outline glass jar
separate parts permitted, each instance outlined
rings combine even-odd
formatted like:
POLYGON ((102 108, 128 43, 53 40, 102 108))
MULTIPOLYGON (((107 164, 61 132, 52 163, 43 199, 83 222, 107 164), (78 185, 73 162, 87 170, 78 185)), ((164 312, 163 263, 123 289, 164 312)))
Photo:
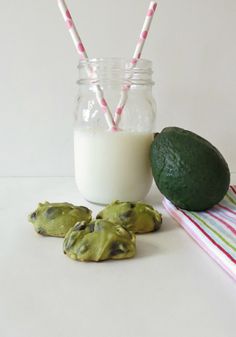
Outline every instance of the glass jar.
POLYGON ((90 75, 87 73, 88 61, 84 60, 79 63, 79 91, 78 102, 75 117, 74 140, 75 170, 75 177, 78 188, 83 197, 90 202, 101 204, 106 204, 115 200, 130 201, 143 200, 149 191, 152 183, 152 176, 149 155, 154 132, 153 128, 156 114, 156 105, 152 93, 152 65, 151 61, 140 59, 131 71, 128 60, 120 58, 89 59, 90 75), (101 86, 111 111, 115 111, 120 98, 122 84, 127 83, 130 87, 127 101, 119 123, 119 131, 113 131, 109 130, 105 117, 96 97, 95 83, 101 86))

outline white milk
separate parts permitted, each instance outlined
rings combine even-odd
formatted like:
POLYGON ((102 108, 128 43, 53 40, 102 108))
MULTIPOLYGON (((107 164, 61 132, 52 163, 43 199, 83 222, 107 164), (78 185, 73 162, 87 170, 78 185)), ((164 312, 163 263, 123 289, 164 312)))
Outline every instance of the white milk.
POLYGON ((75 168, 75 176, 77 185, 84 198, 95 203, 106 204, 115 200, 132 201, 142 200, 148 192, 152 183, 152 178, 149 155, 150 151, 150 147, 153 137, 153 133, 129 132, 124 131, 118 132, 113 132, 96 129, 84 129, 76 128, 74 134, 75 168))

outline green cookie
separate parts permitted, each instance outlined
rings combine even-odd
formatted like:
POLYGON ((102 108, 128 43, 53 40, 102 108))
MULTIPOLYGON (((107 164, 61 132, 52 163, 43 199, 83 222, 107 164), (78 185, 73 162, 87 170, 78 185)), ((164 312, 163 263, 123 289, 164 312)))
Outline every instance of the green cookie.
POLYGON ((64 243, 64 253, 69 257, 75 260, 84 261, 97 261, 95 262, 111 259, 124 259, 134 257, 136 250, 136 239, 134 234, 118 224, 111 223, 104 220, 94 220, 93 222, 87 223, 83 221, 78 223, 72 228, 70 229, 65 238, 64 243))
POLYGON ((116 223, 120 224, 127 228, 135 233, 139 234, 151 232, 158 230, 160 227, 162 222, 162 218, 161 214, 156 211, 153 207, 147 204, 140 202, 135 203, 127 202, 115 201, 102 210, 96 217, 98 219, 104 219, 116 223))
POLYGON ((78 221, 83 221, 90 222, 92 218, 91 214, 93 213, 89 209, 83 206, 75 206, 69 203, 52 203, 46 202, 44 203, 39 203, 38 208, 34 212, 29 215, 28 219, 34 226, 36 232, 42 235, 47 236, 64 237, 70 228, 74 226, 78 221))

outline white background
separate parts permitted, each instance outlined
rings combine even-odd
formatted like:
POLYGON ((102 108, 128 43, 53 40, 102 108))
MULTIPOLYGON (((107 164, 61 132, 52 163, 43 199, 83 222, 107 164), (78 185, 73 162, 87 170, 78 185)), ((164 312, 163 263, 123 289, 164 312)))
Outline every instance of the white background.
MULTIPOLYGON (((0 39, 1 43, 0 64, 1 115, 0 120, 0 149, 1 155, 0 176, 64 176, 73 175, 73 144, 72 140, 73 114, 77 89, 76 84, 78 58, 57 7, 57 1, 42 0, 38 1, 26 0, 0 0, 0 39)), ((236 106, 236 0, 159 0, 159 8, 146 44, 143 56, 152 60, 154 64, 156 86, 154 92, 158 105, 158 119, 156 127, 159 131, 165 126, 180 126, 194 131, 207 138, 220 149, 229 163, 232 172, 236 172, 235 138, 236 106)), ((70 0, 68 3, 90 56, 94 57, 105 56, 131 57, 149 1, 143 0, 70 0)))

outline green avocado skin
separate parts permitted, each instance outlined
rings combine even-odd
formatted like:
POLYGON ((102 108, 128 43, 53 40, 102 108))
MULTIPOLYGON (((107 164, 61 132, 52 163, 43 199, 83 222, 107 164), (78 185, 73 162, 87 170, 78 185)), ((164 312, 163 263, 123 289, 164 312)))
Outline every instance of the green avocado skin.
POLYGON ((228 165, 221 154, 211 143, 194 133, 177 127, 169 127, 164 129, 154 140, 151 147, 151 162, 153 175, 155 182, 161 193, 175 205, 180 208, 192 211, 202 211, 212 207, 223 199, 229 187, 230 181, 230 173, 228 165))

